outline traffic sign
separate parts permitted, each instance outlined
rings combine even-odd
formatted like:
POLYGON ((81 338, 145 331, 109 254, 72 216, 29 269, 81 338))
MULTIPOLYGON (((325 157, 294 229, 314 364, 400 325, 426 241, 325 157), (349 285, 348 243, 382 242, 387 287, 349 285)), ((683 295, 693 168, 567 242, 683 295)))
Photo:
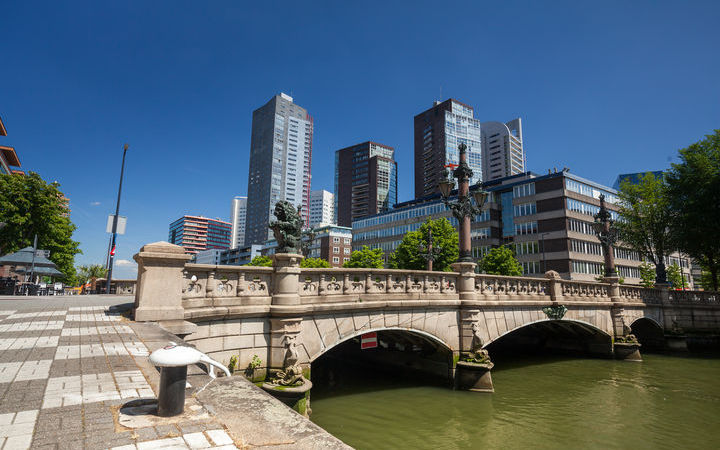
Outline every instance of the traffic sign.
POLYGON ((40 257, 49 258, 50 254, 50 251, 48 250, 37 249, 35 254, 36 254, 37 257, 40 257))
POLYGON ((361 349, 366 349, 375 348, 378 346, 377 333, 375 332, 366 333, 361 336, 361 349))
MULTIPOLYGON (((126 225, 127 221, 127 217, 123 216, 118 216, 117 227, 117 234, 121 235, 125 234, 126 225)), ((114 213, 108 216, 106 227, 106 233, 112 233, 114 213)))

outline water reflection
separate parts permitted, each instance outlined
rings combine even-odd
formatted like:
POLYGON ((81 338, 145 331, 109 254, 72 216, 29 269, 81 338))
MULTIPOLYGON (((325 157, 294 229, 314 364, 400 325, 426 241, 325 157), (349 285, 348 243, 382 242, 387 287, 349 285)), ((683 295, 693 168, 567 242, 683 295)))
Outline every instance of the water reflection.
POLYGON ((357 449, 404 448, 437 449, 496 448, 717 448, 720 441, 720 393, 720 359, 661 355, 644 355, 644 363, 632 363, 601 359, 542 357, 503 361, 497 360, 493 376, 496 394, 486 394, 452 391, 443 383, 393 377, 391 373, 345 377, 338 375, 335 389, 314 388, 312 396, 313 420, 357 449))

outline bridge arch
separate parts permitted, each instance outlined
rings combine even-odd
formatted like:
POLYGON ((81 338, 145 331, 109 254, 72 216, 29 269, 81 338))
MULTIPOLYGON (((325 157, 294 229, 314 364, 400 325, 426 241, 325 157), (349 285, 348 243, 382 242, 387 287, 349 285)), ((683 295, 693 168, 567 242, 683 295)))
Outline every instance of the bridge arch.
POLYGON ((581 320, 571 319, 554 320, 550 319, 543 319, 526 323, 499 335, 484 345, 492 357, 508 351, 527 353, 535 353, 545 351, 553 351, 604 356, 612 356, 612 336, 606 331, 593 324, 581 320))
POLYGON ((640 317, 633 321, 630 326, 633 334, 637 337, 638 341, 643 345, 643 349, 648 350, 660 350, 665 348, 665 334, 663 326, 658 321, 651 317, 640 317))
POLYGON ((425 331, 411 328, 393 327, 381 327, 377 328, 373 328, 360 330, 338 339, 337 341, 329 346, 325 347, 321 350, 313 355, 310 355, 308 362, 312 363, 319 358, 331 351, 335 348, 349 341, 359 337, 364 334, 374 332, 379 333, 378 339, 380 339, 380 335, 384 332, 407 333, 405 334, 413 335, 435 344, 451 353, 453 352, 451 346, 440 338, 432 334, 425 331))

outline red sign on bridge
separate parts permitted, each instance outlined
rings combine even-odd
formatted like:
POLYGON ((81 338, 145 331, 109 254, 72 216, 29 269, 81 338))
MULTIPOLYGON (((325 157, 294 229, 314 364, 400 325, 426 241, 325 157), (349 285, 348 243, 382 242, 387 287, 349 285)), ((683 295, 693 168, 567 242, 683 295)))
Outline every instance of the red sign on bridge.
POLYGON ((375 332, 366 333, 361 335, 361 349, 366 349, 375 348, 378 346, 377 333, 375 332))

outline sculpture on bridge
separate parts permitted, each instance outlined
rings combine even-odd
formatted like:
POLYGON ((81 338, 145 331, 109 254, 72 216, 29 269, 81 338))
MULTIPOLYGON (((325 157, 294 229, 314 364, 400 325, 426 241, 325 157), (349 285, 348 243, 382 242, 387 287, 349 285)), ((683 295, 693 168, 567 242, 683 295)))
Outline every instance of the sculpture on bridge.
POLYGON ((478 322, 473 322, 471 326, 472 334, 471 349, 469 353, 465 355, 464 361, 479 364, 486 364, 491 362, 488 351, 483 348, 483 341, 480 335, 480 328, 478 322))
POLYGON ((301 241, 303 221, 298 212, 292 204, 284 200, 276 202, 274 213, 277 220, 272 222, 268 227, 273 230, 274 236, 277 242, 277 253, 299 253, 301 250, 301 241))
POLYGON ((292 335, 287 335, 285 338, 286 352, 283 365, 283 370, 278 372, 273 382, 275 384, 285 386, 297 386, 305 384, 306 379, 304 377, 302 373, 302 369, 297 363, 299 359, 296 340, 298 336, 292 335))
POLYGON ((639 342, 635 335, 632 332, 632 328, 627 323, 624 316, 621 319, 622 322, 623 336, 617 337, 614 342, 621 343, 625 343, 636 344, 639 342))

